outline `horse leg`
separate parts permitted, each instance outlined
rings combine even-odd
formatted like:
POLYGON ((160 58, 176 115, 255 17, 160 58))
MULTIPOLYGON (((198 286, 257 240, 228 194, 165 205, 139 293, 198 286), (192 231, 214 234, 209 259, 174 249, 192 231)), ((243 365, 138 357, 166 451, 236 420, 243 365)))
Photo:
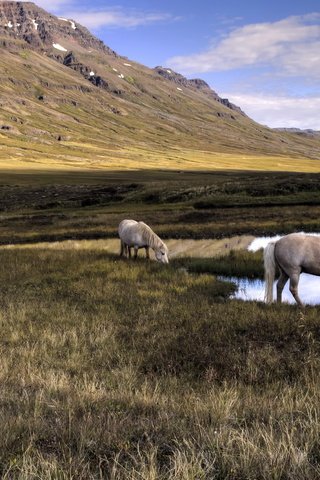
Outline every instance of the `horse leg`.
POLYGON ((127 252, 129 260, 131 257, 131 247, 128 245, 126 245, 127 252))
POLYGON ((294 298, 299 306, 304 306, 298 294, 298 287, 300 272, 296 272, 298 273, 293 273, 290 277, 290 285, 289 289, 294 298))
POLYGON ((282 299, 282 292, 285 285, 289 277, 281 268, 280 271, 280 278, 278 279, 277 286, 277 303, 281 303, 282 299))
POLYGON ((146 258, 149 259, 150 259, 149 248, 149 246, 146 246, 145 248, 146 254, 146 258))
POLYGON ((138 248, 136 247, 134 247, 134 259, 137 259, 138 252, 138 248))
POLYGON ((121 239, 120 244, 120 257, 122 257, 125 253, 125 245, 123 241, 121 239))

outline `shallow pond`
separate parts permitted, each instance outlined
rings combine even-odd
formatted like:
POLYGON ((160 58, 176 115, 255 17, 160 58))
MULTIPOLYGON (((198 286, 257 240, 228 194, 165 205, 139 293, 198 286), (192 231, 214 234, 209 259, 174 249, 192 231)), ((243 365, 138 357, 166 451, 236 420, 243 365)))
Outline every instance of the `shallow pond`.
MULTIPOLYGON (((265 285, 263 280, 252 280, 244 278, 230 277, 219 277, 225 280, 231 281, 237 285, 238 289, 232 298, 240 299, 249 301, 251 300, 260 301, 264 301, 264 287, 265 285)), ((299 284, 299 294, 302 301, 306 304, 313 305, 320 304, 320 277, 305 274, 301 274, 299 284)), ((291 304, 296 304, 289 290, 289 282, 286 283, 282 296, 282 301, 291 304)), ((274 284, 274 299, 276 299, 276 281, 274 284)))

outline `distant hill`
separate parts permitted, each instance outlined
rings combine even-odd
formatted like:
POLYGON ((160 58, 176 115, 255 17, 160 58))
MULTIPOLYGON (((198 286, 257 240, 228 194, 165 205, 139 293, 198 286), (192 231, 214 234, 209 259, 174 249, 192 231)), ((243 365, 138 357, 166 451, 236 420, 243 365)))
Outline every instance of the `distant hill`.
POLYGON ((154 157, 159 153, 159 168, 163 167, 160 158, 168 158, 167 168, 171 160, 183 163, 185 151, 190 159, 206 152, 221 154, 278 155, 320 159, 320 139, 316 136, 293 136, 286 131, 275 131, 252 121, 239 107, 220 97, 201 79, 188 79, 166 67, 156 67, 152 69, 119 55, 90 33, 87 29, 71 19, 57 17, 29 2, 0 1, 0 99, 0 161, 6 165, 35 165, 48 161, 67 166, 103 168, 116 159, 117 168, 127 167, 129 162, 142 168, 149 155, 154 157))
POLYGON ((290 127, 292 128, 274 128, 274 130, 280 132, 284 132, 302 135, 313 136, 320 136, 320 131, 318 131, 311 129, 306 129, 294 128, 290 127))

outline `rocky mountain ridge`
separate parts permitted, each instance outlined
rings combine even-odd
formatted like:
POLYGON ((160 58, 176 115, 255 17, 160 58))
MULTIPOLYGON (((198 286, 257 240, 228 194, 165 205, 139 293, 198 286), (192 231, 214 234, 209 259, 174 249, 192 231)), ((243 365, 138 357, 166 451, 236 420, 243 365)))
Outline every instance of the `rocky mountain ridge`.
POLYGON ((203 80, 198 78, 194 79, 188 79, 182 75, 176 72, 169 68, 158 66, 153 69, 158 73, 158 74, 167 79, 177 84, 185 87, 192 88, 199 90, 207 94, 212 98, 218 102, 219 102, 232 110, 235 110, 245 116, 245 114, 240 107, 232 103, 226 98, 222 98, 203 80))
POLYGON ((303 129, 292 127, 277 127, 279 128, 274 128, 275 131, 282 132, 292 133, 294 134, 310 136, 320 136, 320 131, 311 129, 303 129))
POLYGON ((20 39, 26 42, 30 48, 44 52, 50 53, 57 49, 59 52, 67 50, 63 46, 57 43, 57 39, 64 38, 74 41, 80 46, 84 48, 94 48, 108 54, 116 55, 114 51, 105 46, 103 42, 95 37, 84 27, 71 20, 57 17, 50 14, 32 2, 0 1, 0 35, 10 38, 20 39))
MULTIPOLYGON (((108 82, 100 75, 96 75, 92 67, 79 59, 77 55, 77 51, 95 49, 109 55, 119 57, 115 51, 108 47, 100 40, 95 37, 84 27, 72 20, 51 15, 31 2, 0 1, 0 35, 6 36, 10 39, 20 39, 26 42, 30 48, 45 54, 71 68, 75 70, 82 75, 95 86, 110 90, 108 82), (71 41, 74 43, 71 51, 64 46, 71 41)), ((167 68, 157 67, 153 70, 163 77, 183 87, 201 90, 232 110, 236 110, 244 115, 241 109, 227 100, 220 98, 216 92, 212 90, 207 83, 200 79, 189 79, 167 68)))

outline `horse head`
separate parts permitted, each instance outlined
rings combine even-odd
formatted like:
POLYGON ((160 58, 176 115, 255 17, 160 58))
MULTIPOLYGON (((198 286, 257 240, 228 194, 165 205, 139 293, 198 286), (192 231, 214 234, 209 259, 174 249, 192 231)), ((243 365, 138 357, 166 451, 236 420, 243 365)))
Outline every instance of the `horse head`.
POLYGON ((167 247, 163 242, 161 246, 154 249, 155 255, 157 261, 163 263, 169 263, 168 256, 168 249, 167 247))

